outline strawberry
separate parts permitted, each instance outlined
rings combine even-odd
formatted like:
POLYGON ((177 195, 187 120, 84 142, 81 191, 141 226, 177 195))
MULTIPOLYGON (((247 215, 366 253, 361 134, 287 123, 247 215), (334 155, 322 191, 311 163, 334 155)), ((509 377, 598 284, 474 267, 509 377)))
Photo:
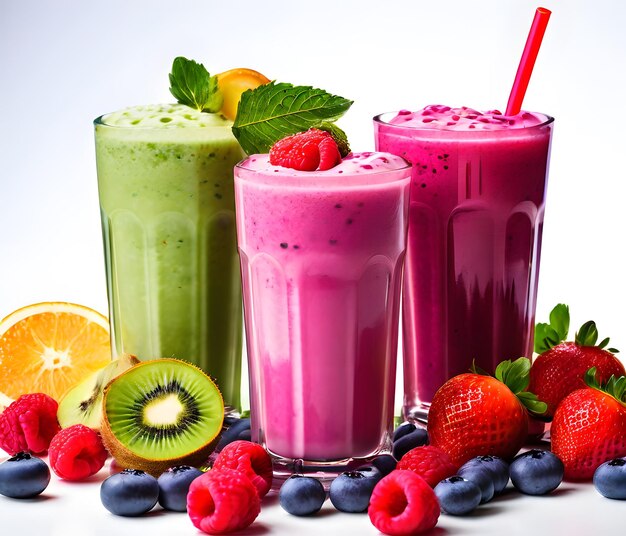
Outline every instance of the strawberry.
POLYGON ((602 386, 599 382, 596 369, 592 368, 585 375, 586 388, 575 390, 564 398, 556 410, 551 429, 552 452, 563 461, 565 468, 564 477, 569 480, 584 480, 591 479, 597 467, 608 460, 626 455, 626 376, 617 377, 613 376, 602 386))
POLYGON ((527 408, 540 413, 545 409, 545 404, 538 401, 532 393, 526 392, 530 362, 527 358, 520 358, 512 362, 508 360, 499 364, 493 377, 476 373, 461 374, 447 381, 434 395, 428 416, 428 432, 431 444, 447 453, 455 464, 461 465, 470 459, 482 455, 494 455, 508 460, 512 459, 522 446, 527 436, 528 424, 527 408))
POLYGON ((559 304, 550 312, 550 324, 538 324, 536 328, 535 351, 540 354, 535 360, 531 368, 529 390, 537 395, 539 399, 547 404, 547 411, 542 417, 550 421, 562 399, 573 391, 585 387, 584 377, 586 372, 592 367, 596 368, 599 383, 605 382, 613 375, 618 377, 626 374, 625 366, 613 355, 618 351, 612 348, 605 349, 609 342, 609 337, 597 344, 598 333, 595 323, 591 321, 586 322, 576 334, 574 342, 564 342, 569 330, 569 308, 563 304, 559 304))
POLYGON ((270 149, 269 160, 272 165, 278 165, 302 171, 322 171, 330 169, 341 162, 341 157, 337 143, 330 133, 316 128, 312 128, 307 131, 288 136, 276 142, 270 149))

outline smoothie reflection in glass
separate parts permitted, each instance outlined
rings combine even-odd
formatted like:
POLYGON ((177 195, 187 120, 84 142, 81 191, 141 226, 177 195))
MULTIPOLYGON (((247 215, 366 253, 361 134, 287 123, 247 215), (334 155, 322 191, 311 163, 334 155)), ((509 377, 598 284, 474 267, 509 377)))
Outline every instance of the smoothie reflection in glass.
POLYGON ((549 156, 553 119, 545 115, 524 112, 507 118, 496 111, 481 113, 469 108, 452 109, 446 106, 429 106, 418 112, 403 111, 375 117, 377 148, 407 158, 413 165, 406 265, 403 290, 404 393, 403 413, 406 418, 425 420, 434 393, 448 378, 468 371, 473 363, 493 374, 498 361, 532 355, 534 322, 549 156))
POLYGON ((124 352, 137 355, 142 360, 165 357, 185 359, 199 366, 216 380, 227 406, 240 410, 241 338, 241 296, 239 266, 237 254, 232 170, 243 154, 231 131, 232 123, 218 114, 201 113, 182 104, 139 106, 102 116, 95 121, 97 167, 114 356, 124 352))
POLYGON ((392 425, 401 279, 405 246, 410 168, 403 159, 384 153, 355 153, 328 171, 299 171, 269 164, 268 155, 252 155, 235 168, 238 240, 241 260, 251 391, 252 439, 264 445, 273 456, 278 474, 291 472, 332 473, 352 458, 371 456, 387 446, 392 425))

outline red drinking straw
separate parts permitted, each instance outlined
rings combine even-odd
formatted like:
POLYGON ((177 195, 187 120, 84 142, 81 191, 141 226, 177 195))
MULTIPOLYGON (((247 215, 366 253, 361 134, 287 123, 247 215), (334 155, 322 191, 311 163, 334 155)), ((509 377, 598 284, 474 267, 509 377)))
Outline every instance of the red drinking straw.
POLYGON ((539 7, 536 11, 529 33, 507 104, 505 115, 509 116, 518 114, 521 110, 522 104, 542 41, 551 13, 551 11, 545 8, 539 7))

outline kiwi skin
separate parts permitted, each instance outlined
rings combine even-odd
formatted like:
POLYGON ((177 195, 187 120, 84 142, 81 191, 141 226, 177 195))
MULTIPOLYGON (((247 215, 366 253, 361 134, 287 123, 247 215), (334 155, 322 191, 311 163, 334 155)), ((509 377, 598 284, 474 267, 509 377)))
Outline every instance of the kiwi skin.
MULTIPOLYGON (((214 437, 209 439, 207 443, 196 450, 182 456, 164 459, 152 459, 138 455, 130 450, 116 438, 111 428, 106 410, 107 404, 107 398, 111 385, 117 380, 133 370, 151 364, 154 360, 142 362, 132 367, 109 382, 105 388, 102 405, 103 413, 100 433, 104 446, 120 467, 145 471, 156 478, 168 469, 180 465, 188 465, 194 467, 200 467, 205 463, 217 445, 223 429, 223 418, 224 412, 223 399, 216 383, 210 377, 209 379, 215 386, 219 394, 222 405, 221 411, 222 421, 214 437)), ((158 361, 178 362, 202 370, 191 363, 177 359, 169 358, 163 358, 158 361)))

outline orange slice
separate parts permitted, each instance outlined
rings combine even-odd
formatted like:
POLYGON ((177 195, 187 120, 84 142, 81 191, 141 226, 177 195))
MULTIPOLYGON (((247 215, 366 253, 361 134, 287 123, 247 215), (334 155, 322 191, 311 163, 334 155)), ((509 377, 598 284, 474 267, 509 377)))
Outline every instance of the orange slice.
POLYGON ((251 69, 243 68, 236 68, 224 72, 217 75, 218 85, 224 99, 221 111, 222 114, 229 119, 234 120, 236 116, 238 106, 242 93, 248 89, 252 89, 270 82, 270 80, 262 74, 251 69))
POLYGON ((91 373, 101 368, 111 361, 111 352, 108 320, 99 313, 84 306, 61 302, 50 302, 31 305, 15 311, 0 322, 0 392, 14 399, 25 393, 41 392, 48 394, 58 401, 70 389, 91 373))

